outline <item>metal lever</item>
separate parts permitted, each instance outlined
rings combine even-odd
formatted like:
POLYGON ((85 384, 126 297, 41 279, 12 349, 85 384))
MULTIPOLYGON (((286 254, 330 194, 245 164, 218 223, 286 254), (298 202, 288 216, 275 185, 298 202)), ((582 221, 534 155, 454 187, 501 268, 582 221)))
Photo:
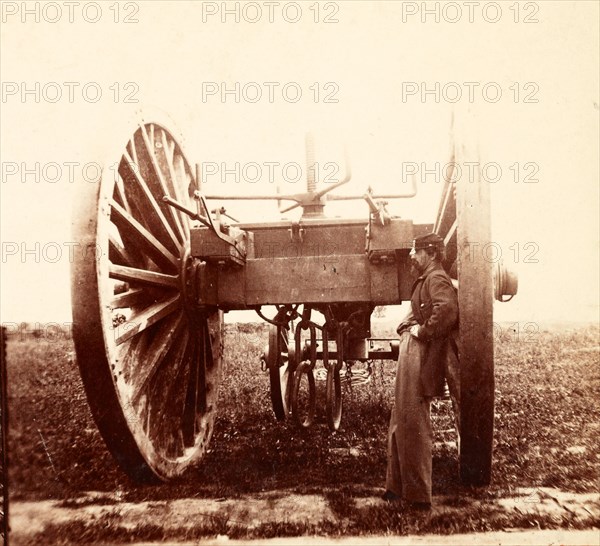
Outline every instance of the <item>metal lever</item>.
POLYGON ((210 212, 214 214, 218 214, 226 217, 236 223, 240 223, 239 222, 238 220, 227 213, 225 207, 219 207, 221 208, 211 210, 213 211, 210 212))
MULTIPOLYGON (((191 218, 199 221, 214 232, 216 236, 234 248, 242 257, 244 254, 238 247, 235 241, 227 235, 221 232, 221 226, 220 222, 215 222, 212 218, 203 216, 193 211, 166 195, 163 197, 163 201, 173 207, 179 210, 191 218)), ((200 201, 207 212, 209 210, 206 204, 204 197, 198 191, 194 191, 194 198, 200 201)))
POLYGON ((163 196, 163 201, 173 207, 179 210, 194 220, 198 220, 206 226, 211 227, 210 221, 205 217, 189 209, 183 205, 176 201, 167 195, 163 196))
MULTIPOLYGON (((368 192, 372 199, 376 200, 385 199, 392 199, 411 198, 417 195, 417 190, 416 179, 413 174, 411 177, 411 187, 409 191, 401 194, 373 194, 369 189, 368 192)), ((338 195, 332 195, 328 196, 328 200, 356 200, 365 199, 365 194, 361 195, 354 195, 350 196, 338 195)))

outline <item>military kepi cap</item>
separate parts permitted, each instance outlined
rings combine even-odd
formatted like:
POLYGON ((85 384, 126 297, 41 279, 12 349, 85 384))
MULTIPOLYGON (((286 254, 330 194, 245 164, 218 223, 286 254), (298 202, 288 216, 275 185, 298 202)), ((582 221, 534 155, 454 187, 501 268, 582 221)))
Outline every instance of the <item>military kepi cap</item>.
POLYGON ((434 232, 429 234, 418 237, 413 240, 413 249, 418 250, 432 248, 444 248, 444 239, 434 232))

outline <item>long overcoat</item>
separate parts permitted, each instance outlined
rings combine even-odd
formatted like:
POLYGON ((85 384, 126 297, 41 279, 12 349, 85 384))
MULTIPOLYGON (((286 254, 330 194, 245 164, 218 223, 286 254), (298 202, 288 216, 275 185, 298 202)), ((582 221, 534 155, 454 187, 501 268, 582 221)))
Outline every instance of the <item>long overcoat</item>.
POLYGON ((440 263, 436 261, 429 265, 422 275, 417 278, 412 287, 411 306, 411 313, 399 326, 397 332, 401 334, 415 324, 419 325, 417 338, 425 344, 426 349, 423 353, 421 368, 422 395, 430 397, 442 396, 444 392, 444 371, 449 351, 457 352, 458 320, 458 303, 457 292, 453 286, 450 278, 440 263))

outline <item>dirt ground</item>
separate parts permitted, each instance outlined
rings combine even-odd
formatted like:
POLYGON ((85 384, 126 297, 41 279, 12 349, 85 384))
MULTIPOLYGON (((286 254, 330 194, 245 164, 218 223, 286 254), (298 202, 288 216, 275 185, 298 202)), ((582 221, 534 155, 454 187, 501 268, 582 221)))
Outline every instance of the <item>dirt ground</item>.
MULTIPOLYGON (((272 546, 326 546, 337 545, 352 546, 356 545, 367 546, 401 546, 434 544, 442 546, 448 545, 475 546, 496 546, 501 544, 506 546, 573 545, 598 544, 598 531, 518 531, 516 532, 497 532, 453 535, 449 536, 431 535, 386 536, 356 537, 343 539, 318 537, 274 538, 276 539, 261 540, 260 544, 272 546)), ((230 541, 217 538, 217 539, 205 542, 207 546, 217 546, 225 543, 232 546, 249 543, 245 541, 230 541)), ((139 543, 133 546, 148 546, 152 543, 139 543)), ((199 543, 187 543, 191 545, 199 543)))
MULTIPOLYGON (((66 529, 78 522, 118 520, 118 525, 124 531, 123 542, 130 542, 126 530, 131 530, 133 539, 136 531, 152 522, 160 522, 165 535, 184 536, 186 527, 191 530, 200 521, 226 517, 228 523, 251 529, 270 523, 276 524, 284 522, 291 525, 309 521, 315 523, 338 522, 324 495, 298 495, 289 490, 256 495, 249 495, 234 499, 208 499, 186 498, 174 500, 138 502, 123 502, 117 494, 93 492, 81 497, 60 501, 55 500, 18 502, 12 503, 10 519, 12 544, 31 544, 50 526, 66 529)), ((320 543, 325 537, 312 537, 310 543, 413 544, 600 544, 600 530, 576 531, 562 530, 538 530, 480 533, 465 535, 369 536, 332 540, 320 543)), ((560 517, 566 514, 575 515, 584 520, 600 516, 600 494, 585 494, 567 493, 547 488, 520 491, 518 497, 497 499, 497 505, 508 513, 560 517)), ((431 512, 421 516, 426 519, 443 515, 461 518, 462 507, 448 507, 441 499, 436 499, 431 512)), ((305 544, 309 537, 280 538, 268 542, 274 544, 305 544)), ((385 504, 378 496, 365 496, 359 500, 365 508, 385 504)), ((230 540, 227 535, 218 535, 216 539, 206 543, 219 544, 230 540)), ((231 541, 231 545, 249 541, 231 541)))

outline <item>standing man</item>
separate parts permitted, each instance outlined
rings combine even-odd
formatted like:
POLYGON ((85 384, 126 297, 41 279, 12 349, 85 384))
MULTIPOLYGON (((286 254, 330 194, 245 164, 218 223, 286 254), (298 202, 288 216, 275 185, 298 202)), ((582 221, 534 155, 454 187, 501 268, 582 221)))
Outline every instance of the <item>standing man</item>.
MULTIPOLYGON (((458 326, 458 304, 457 295, 450 278, 441 265, 445 250, 443 238, 436 234, 428 234, 415 239, 410 254, 411 261, 419 276, 413 285, 411 300, 411 311, 397 329, 400 339, 399 354, 395 390, 395 401, 391 416, 388 439, 388 457, 385 500, 402 500, 412 507, 419 509, 429 509, 431 505, 432 473, 432 430, 430 418, 430 404, 433 397, 444 395, 445 372, 448 368, 448 359, 456 359, 456 337, 458 326)), ((455 391, 456 365, 450 365, 453 377, 448 377, 450 389, 455 391)))

